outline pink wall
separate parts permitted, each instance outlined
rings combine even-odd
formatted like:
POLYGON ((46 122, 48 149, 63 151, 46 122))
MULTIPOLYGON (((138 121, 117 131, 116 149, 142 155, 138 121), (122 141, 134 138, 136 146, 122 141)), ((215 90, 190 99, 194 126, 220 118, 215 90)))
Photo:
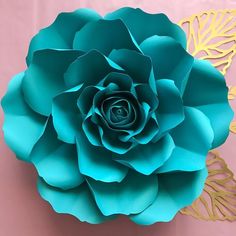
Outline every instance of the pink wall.
MULTIPOLYGON (((90 225, 85 223, 81 223, 72 217, 65 215, 59 215, 53 212, 49 205, 40 198, 36 189, 36 173, 32 166, 16 160, 13 153, 8 149, 3 140, 3 135, 1 131, 0 139, 0 236, 62 236, 66 235, 70 236, 81 235, 90 236, 94 235, 131 236, 157 235, 174 236, 206 236, 210 235, 221 236, 228 236, 235 235, 236 231, 236 223, 222 222, 204 222, 196 220, 190 217, 179 215, 170 223, 162 223, 147 227, 138 226, 121 217, 117 220, 100 225, 90 225)), ((173 21, 178 21, 182 18, 201 11, 211 9, 217 9, 236 8, 236 0, 135 0, 127 0, 125 1, 117 0, 23 0, 0 0, 0 20, 1 24, 0 31, 0 97, 4 95, 8 82, 12 75, 25 69, 24 61, 30 39, 39 29, 48 25, 60 11, 71 11, 83 7, 88 7, 96 9, 99 13, 104 14, 117 8, 124 6, 140 7, 149 12, 165 12, 173 21)), ((235 154, 236 136, 231 135, 226 144, 221 148, 221 152, 232 169, 236 174, 236 165, 235 154)), ((236 58, 232 66, 227 75, 227 80, 230 85, 236 85, 234 73, 236 73, 236 58)), ((3 119, 3 114, 0 109, 0 126, 2 125, 3 119)), ((236 104, 234 101, 234 106, 236 109, 236 104)))

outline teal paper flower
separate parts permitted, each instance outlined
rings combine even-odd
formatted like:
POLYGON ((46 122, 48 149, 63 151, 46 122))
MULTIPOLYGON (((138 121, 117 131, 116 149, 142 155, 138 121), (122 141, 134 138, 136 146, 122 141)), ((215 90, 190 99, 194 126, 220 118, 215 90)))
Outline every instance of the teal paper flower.
POLYGON ((3 128, 6 142, 19 159, 33 163, 39 173, 38 189, 42 197, 50 203, 56 212, 72 214, 83 222, 98 223, 114 218, 118 215, 126 215, 135 223, 147 225, 157 222, 170 221, 180 209, 190 204, 201 194, 207 174, 206 165, 206 158, 208 151, 222 144, 228 136, 228 128, 233 115, 227 99, 227 89, 224 78, 209 62, 195 59, 186 52, 186 37, 180 27, 173 23, 163 14, 148 14, 139 9, 123 8, 109 14, 103 18, 92 10, 81 9, 71 13, 61 13, 52 25, 40 31, 31 41, 27 58, 27 70, 15 76, 10 83, 8 90, 2 101, 2 105, 5 115, 5 120, 3 128))

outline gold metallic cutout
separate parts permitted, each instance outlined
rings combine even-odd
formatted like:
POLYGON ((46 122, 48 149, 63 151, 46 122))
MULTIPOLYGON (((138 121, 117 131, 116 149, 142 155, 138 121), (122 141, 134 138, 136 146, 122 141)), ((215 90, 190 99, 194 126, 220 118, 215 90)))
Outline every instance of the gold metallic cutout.
POLYGON ((185 31, 188 39, 187 44, 188 51, 195 57, 202 59, 211 61, 215 67, 219 69, 224 75, 231 64, 233 56, 236 54, 236 9, 234 10, 220 10, 216 11, 212 10, 204 12, 194 15, 179 22, 179 24, 185 31))
MULTIPOLYGON (((230 10, 217 10, 219 11, 212 10, 193 15, 179 22, 179 25, 185 30, 187 37, 187 48, 190 53, 195 57, 200 59, 207 60, 211 61, 214 66, 225 75, 227 70, 231 66, 232 60, 236 53, 236 9, 232 9, 230 10)), ((234 99, 236 91, 236 87, 234 86, 231 94, 229 94, 229 99, 234 99)), ((233 134, 235 132, 234 123, 233 123, 230 130, 233 134)))
POLYGON ((233 87, 229 87, 228 99, 231 100, 235 99, 236 97, 236 86, 231 86, 233 87))
MULTIPOLYGON (((236 9, 232 10, 220 10, 216 11, 212 10, 200 13, 192 16, 181 21, 179 24, 185 31, 187 36, 187 48, 190 54, 200 59, 211 61, 213 65, 225 75, 227 70, 230 66, 233 58, 236 53, 236 9)), ((192 205, 181 210, 181 214, 189 215, 199 219, 210 221, 223 220, 236 221, 236 181, 234 178, 233 174, 228 168, 224 160, 220 156, 216 150, 210 152, 207 161, 207 166, 209 175, 206 181, 204 190, 202 194, 192 205)), ((236 85, 229 88, 228 100, 232 100, 236 98, 236 85)), ((236 134, 236 121, 233 121, 230 126, 230 131, 236 134)))
MULTIPOLYGON (((229 88, 228 99, 230 100, 234 100, 236 97, 236 86, 231 87, 229 88)), ((231 132, 234 134, 236 134, 236 121, 234 121, 230 124, 230 128, 229 126, 231 132)))
POLYGON ((195 217, 195 218, 209 221, 210 219, 211 221, 222 220, 220 221, 227 220, 232 221, 236 220, 236 180, 235 180, 232 172, 228 168, 224 160, 220 157, 218 152, 212 151, 209 156, 207 160, 208 173, 208 177, 206 181, 204 190, 202 194, 192 205, 181 210, 181 214, 189 215, 195 217))
POLYGON ((236 121, 233 121, 230 125, 230 130, 232 133, 236 134, 236 121))

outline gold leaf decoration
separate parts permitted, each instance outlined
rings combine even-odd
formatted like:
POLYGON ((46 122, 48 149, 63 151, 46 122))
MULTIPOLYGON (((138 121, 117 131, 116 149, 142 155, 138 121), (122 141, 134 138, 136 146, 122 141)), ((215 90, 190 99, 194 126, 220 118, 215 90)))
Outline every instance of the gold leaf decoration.
POLYGON ((234 10, 212 10, 204 12, 194 15, 179 22, 179 24, 185 31, 188 39, 187 44, 188 51, 195 57, 202 59, 211 61, 214 66, 218 69, 224 74, 225 74, 231 63, 233 57, 236 53, 236 9, 234 10))
MULTIPOLYGON (((234 87, 229 87, 228 98, 230 100, 234 100, 236 97, 236 86, 232 86, 234 87)), ((234 121, 232 122, 231 123, 229 128, 230 130, 233 134, 236 134, 236 121, 234 121)))
POLYGON ((207 160, 208 173, 208 177, 206 181, 204 190, 202 194, 192 205, 181 210, 182 215, 183 214, 192 216, 198 219, 215 221, 218 220, 227 220, 232 221, 236 220, 236 180, 235 180, 232 172, 228 168, 225 162, 219 155, 218 151, 211 151, 209 156, 207 160))
POLYGON ((236 134, 236 121, 232 121, 234 122, 231 122, 230 127, 230 131, 235 134, 236 134))
POLYGON ((236 86, 231 86, 233 87, 229 87, 228 98, 230 100, 231 100, 235 99, 236 95, 236 86))
MULTIPOLYGON (((185 31, 187 36, 187 48, 190 54, 199 59, 208 60, 225 76, 227 70, 230 66, 233 58, 236 53, 236 9, 232 10, 211 10, 194 15, 181 21, 179 24, 185 31)), ((199 219, 211 221, 222 220, 236 221, 236 181, 234 178, 232 171, 229 170, 224 160, 220 156, 216 150, 210 152, 207 161, 208 175, 202 195, 190 206, 181 210, 181 214, 189 215, 199 219)), ((236 86, 229 87, 228 99, 232 100, 236 98, 236 86)), ((233 121, 230 126, 230 131, 236 134, 236 121, 233 121)))

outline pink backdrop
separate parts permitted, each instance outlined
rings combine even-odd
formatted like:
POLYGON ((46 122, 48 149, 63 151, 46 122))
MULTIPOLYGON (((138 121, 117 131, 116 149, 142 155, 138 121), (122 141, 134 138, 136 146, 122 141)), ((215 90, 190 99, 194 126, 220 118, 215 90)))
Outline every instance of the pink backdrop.
MULTIPOLYGON (((170 223, 162 223, 147 227, 143 227, 135 225, 126 218, 122 217, 112 222, 108 222, 101 225, 90 225, 85 223, 81 223, 72 217, 65 215, 59 215, 53 212, 49 205, 39 197, 36 188, 36 173, 32 166, 16 160, 13 153, 8 149, 3 140, 3 135, 1 131, 0 139, 0 236, 62 236, 66 235, 70 236, 81 235, 91 236, 94 235, 109 235, 118 236, 122 235, 135 236, 153 235, 178 236, 204 236, 209 235, 222 236, 220 235, 228 236, 235 235, 236 231, 236 223, 222 222, 205 222, 196 220, 190 217, 179 215, 170 223)), ((189 16, 200 11, 212 9, 231 9, 236 8, 236 0, 128 0, 124 1, 118 0, 20 0, 0 0, 0 20, 1 24, 0 31, 0 97, 4 95, 11 76, 25 69, 24 59, 26 55, 29 42, 32 36, 41 28, 46 26, 53 21, 59 12, 64 11, 72 11, 78 8, 85 7, 93 8, 102 14, 123 6, 127 6, 140 7, 149 12, 165 12, 173 21, 178 21, 183 17, 189 16)), ((236 136, 231 135, 226 144, 220 149, 223 156, 236 174, 236 161, 233 157, 235 154, 236 136)), ((236 58, 227 74, 227 80, 230 85, 236 85, 235 77, 236 69, 236 58)), ((2 110, 0 110, 0 126, 2 126, 3 118, 2 110)))

